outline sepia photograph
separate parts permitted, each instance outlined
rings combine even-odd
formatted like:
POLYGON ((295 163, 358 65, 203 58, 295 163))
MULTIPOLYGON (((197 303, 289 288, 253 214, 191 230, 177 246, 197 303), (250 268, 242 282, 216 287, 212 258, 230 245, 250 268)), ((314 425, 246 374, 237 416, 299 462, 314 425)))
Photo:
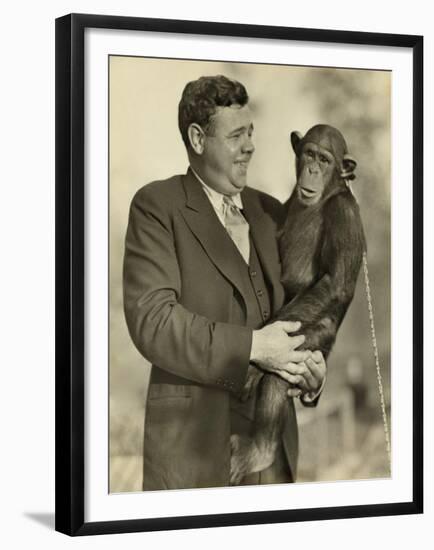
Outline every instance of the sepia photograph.
POLYGON ((109 493, 118 493, 267 485, 391 478, 391 376, 391 71, 381 70, 114 55, 108 56, 109 336, 109 493))

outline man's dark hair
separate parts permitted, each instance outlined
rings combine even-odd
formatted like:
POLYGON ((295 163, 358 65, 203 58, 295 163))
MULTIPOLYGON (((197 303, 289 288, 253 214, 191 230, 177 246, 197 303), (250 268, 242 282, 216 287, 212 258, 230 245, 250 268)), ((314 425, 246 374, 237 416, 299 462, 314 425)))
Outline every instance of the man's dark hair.
POLYGON ((244 86, 237 81, 228 78, 222 75, 202 77, 189 83, 185 86, 179 105, 178 112, 178 123, 182 138, 187 148, 190 146, 188 135, 188 129, 191 123, 198 123, 206 133, 212 133, 212 124, 211 117, 216 113, 217 107, 228 107, 234 104, 242 106, 246 105, 248 101, 248 95, 244 86))

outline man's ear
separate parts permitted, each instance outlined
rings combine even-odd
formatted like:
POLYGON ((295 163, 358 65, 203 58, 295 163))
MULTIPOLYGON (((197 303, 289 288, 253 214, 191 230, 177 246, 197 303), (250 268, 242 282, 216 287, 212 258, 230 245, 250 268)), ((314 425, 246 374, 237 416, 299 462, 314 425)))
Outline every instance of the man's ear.
POLYGON ((205 138, 205 134, 203 130, 200 125, 196 123, 191 123, 188 129, 188 134, 189 140, 191 147, 196 154, 200 155, 203 153, 204 147, 205 138))

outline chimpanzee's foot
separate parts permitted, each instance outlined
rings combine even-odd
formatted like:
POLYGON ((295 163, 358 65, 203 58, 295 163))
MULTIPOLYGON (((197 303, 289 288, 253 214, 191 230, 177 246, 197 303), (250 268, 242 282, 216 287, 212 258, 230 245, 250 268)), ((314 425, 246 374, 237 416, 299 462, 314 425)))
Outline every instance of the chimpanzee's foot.
POLYGON ((254 439, 235 434, 231 436, 231 462, 230 481, 231 485, 235 485, 239 484, 243 477, 248 474, 261 471, 267 468, 273 463, 275 454, 273 450, 272 446, 268 446, 258 447, 254 439))

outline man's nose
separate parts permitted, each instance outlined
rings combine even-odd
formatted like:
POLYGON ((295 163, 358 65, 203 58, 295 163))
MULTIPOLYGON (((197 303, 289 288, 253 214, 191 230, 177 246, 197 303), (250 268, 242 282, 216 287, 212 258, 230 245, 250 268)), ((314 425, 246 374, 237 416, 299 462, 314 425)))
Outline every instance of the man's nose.
POLYGON ((255 148, 254 144, 253 143, 252 138, 251 136, 247 136, 243 143, 242 149, 243 151, 244 152, 252 154, 254 152, 255 148))

